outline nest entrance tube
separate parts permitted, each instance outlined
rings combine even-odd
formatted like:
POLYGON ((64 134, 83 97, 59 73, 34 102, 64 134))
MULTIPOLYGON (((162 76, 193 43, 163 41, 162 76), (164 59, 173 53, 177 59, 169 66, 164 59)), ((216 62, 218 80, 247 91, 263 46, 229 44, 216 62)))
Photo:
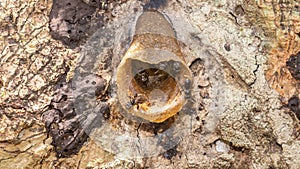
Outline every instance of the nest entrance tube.
POLYGON ((122 59, 117 69, 116 74, 117 93, 118 99, 122 107, 127 113, 145 120, 158 123, 162 122, 178 113, 186 102, 185 94, 190 92, 187 83, 192 83, 192 76, 188 66, 186 65, 173 29, 171 25, 162 14, 156 11, 149 11, 143 13, 137 20, 135 33, 131 45, 122 59))
POLYGON ((184 83, 187 79, 191 80, 191 75, 189 69, 181 59, 172 53, 157 49, 148 49, 132 52, 128 52, 122 60, 117 70, 116 78, 119 101, 126 112, 130 114, 151 122, 162 122, 178 113, 186 102, 184 90, 184 83))

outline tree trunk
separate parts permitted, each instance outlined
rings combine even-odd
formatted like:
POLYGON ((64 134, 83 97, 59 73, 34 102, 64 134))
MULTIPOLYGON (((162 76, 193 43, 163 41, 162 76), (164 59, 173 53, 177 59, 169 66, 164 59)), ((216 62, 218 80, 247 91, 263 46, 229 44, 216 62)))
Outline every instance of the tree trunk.
MULTIPOLYGON (((299 123, 300 117, 299 92, 298 83, 300 79, 298 67, 300 62, 300 3, 296 1, 277 2, 253 0, 215 1, 150 0, 140 1, 83 0, 49 1, 27 0, 8 0, 0 3, 0 23, 1 37, 0 50, 0 168, 300 168, 300 159, 299 123), (185 104, 175 115, 160 123, 148 121, 131 113, 131 109, 143 109, 144 98, 137 94, 129 97, 130 102, 123 104, 118 101, 122 94, 127 95, 128 91, 117 92, 119 85, 116 81, 116 70, 124 55, 129 53, 131 49, 143 51, 158 48, 168 54, 183 57, 184 62, 191 72, 193 80, 185 79, 181 82, 175 75, 164 72, 160 75, 167 76, 176 82, 184 96, 185 104), (166 25, 146 23, 156 21, 152 18, 143 20, 138 24, 148 31, 147 24, 165 27, 170 24, 174 30, 175 37, 166 37, 164 30, 160 29, 148 33, 147 38, 139 37, 135 33, 137 20, 144 11, 157 11, 166 22, 158 22, 166 25), (174 40, 177 45, 170 45, 170 38, 174 40)), ((143 74, 133 74, 135 79, 140 78, 136 83, 147 86, 143 78, 152 79, 152 86, 158 83, 147 69, 143 74)), ((151 72, 162 68, 156 68, 156 61, 161 57, 167 57, 160 51, 152 60, 151 72)), ((162 66, 172 69, 177 66, 171 60, 162 66)), ((169 88, 168 84, 162 83, 162 90, 169 88)), ((146 97, 157 97, 157 92, 146 97)), ((126 73, 134 72, 133 68, 126 73)))

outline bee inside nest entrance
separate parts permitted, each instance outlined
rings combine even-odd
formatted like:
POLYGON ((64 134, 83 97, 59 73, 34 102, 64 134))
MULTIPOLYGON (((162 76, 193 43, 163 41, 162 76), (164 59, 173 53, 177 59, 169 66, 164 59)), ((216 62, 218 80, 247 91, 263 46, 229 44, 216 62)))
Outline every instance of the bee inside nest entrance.
POLYGON ((118 99, 124 111, 132 115, 151 122, 160 123, 173 116, 179 112, 186 102, 184 84, 185 79, 191 79, 191 75, 189 69, 186 67, 184 62, 179 58, 174 57, 174 54, 167 51, 153 49, 149 49, 132 53, 128 53, 127 58, 124 58, 122 63, 118 66, 117 75, 118 99), (150 53, 154 57, 148 57, 150 53))
MULTIPOLYGON (((133 107, 137 109, 141 109, 142 111, 146 111, 150 109, 150 108, 157 109, 171 103, 180 92, 180 89, 174 77, 165 70, 159 69, 159 65, 145 65, 139 61, 134 60, 132 63, 133 73, 139 71, 136 73, 131 81, 129 89, 130 89, 129 94, 130 99, 131 97, 131 103, 133 107), (140 69, 141 66, 144 67, 151 67, 153 68, 140 69), (140 71, 136 70, 137 67, 140 71), (139 67, 134 65, 140 65, 139 67)), ((166 65, 169 63, 165 62, 160 64, 161 65, 166 65)))

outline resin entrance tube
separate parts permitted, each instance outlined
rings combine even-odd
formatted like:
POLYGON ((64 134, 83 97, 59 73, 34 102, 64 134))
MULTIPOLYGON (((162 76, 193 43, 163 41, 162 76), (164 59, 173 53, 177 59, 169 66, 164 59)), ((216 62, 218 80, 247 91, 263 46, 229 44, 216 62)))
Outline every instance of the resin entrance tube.
POLYGON ((144 13, 137 19, 135 34, 129 48, 118 67, 116 75, 117 91, 118 98, 122 108, 132 115, 146 120, 152 122, 160 123, 173 116, 182 109, 186 101, 190 88, 186 83, 192 83, 192 78, 191 73, 185 62, 173 29, 169 22, 165 18, 162 14, 156 11, 149 11, 144 13))

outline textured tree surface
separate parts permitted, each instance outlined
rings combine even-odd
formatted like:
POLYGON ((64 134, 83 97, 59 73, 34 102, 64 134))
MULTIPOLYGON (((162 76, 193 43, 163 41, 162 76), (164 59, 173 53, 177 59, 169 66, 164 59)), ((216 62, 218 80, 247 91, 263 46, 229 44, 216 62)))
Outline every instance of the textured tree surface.
MULTIPOLYGON (((78 0, 54 1, 22 0, 6 0, 0 2, 0 164, 0 168, 300 168, 300 92, 298 83, 300 79, 300 2, 290 0, 286 1, 256 0, 213 1, 153 0, 144 1, 78 0), (164 14, 172 25, 188 66, 192 72, 194 81, 188 105, 175 116, 162 123, 138 123, 120 112, 115 90, 116 86, 114 77, 117 66, 131 43, 137 17, 146 10, 157 10, 164 14), (125 141, 119 138, 130 138, 125 141)), ((170 49, 175 46, 165 46, 170 49)))

